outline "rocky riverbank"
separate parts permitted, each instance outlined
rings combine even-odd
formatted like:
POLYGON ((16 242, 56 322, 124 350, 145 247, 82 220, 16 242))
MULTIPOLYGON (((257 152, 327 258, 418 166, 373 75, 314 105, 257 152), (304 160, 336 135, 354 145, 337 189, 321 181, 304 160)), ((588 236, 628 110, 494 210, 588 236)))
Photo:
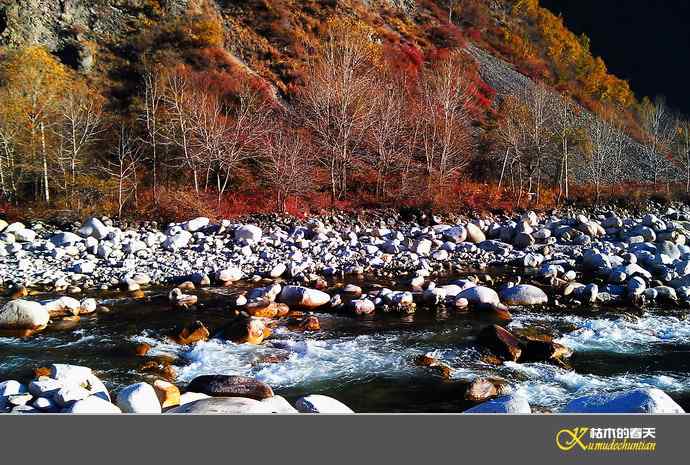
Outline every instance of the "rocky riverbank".
MULTIPOLYGON (((566 368, 574 350, 548 334, 505 327, 515 311, 548 309, 669 307, 684 313, 690 301, 690 248, 685 244, 690 230, 690 210, 679 204, 636 215, 624 211, 529 213, 513 218, 489 217, 477 220, 429 218, 414 221, 391 214, 363 220, 344 215, 300 221, 277 218, 235 224, 227 221, 213 224, 204 217, 158 229, 150 223, 123 229, 107 219, 90 218, 83 224, 60 228, 42 224, 0 223, 0 254, 4 254, 0 274, 8 295, 0 310, 0 337, 29 337, 46 329, 78 329, 80 317, 108 312, 113 295, 129 298, 151 298, 145 291, 164 286, 169 307, 181 311, 204 304, 199 288, 214 286, 232 287, 231 292, 214 296, 230 311, 223 325, 212 332, 201 322, 186 327, 171 337, 177 345, 193 345, 211 338, 258 346, 271 341, 273 332, 286 330, 317 334, 321 327, 316 311, 356 318, 382 313, 403 316, 433 309, 465 314, 481 314, 498 324, 487 324, 476 336, 476 345, 488 354, 483 359, 492 364, 544 363, 566 368), (356 276, 368 276, 372 284, 354 284, 356 276), (98 298, 98 292, 108 293, 108 299, 98 298), (48 290, 54 297, 41 298, 48 290), (452 274, 463 278, 447 279, 452 274)), ((138 410, 123 400, 114 402, 100 394, 102 383, 83 379, 61 384, 68 392, 43 397, 15 380, 2 384, 5 411, 69 411, 79 402, 79 409, 152 413, 174 406, 163 397, 158 411, 152 407, 155 394, 180 389, 163 379, 121 389, 135 398, 146 397, 152 410, 138 410)), ((245 396, 241 392, 272 392, 270 387, 250 378, 243 378, 241 391, 214 391, 195 379, 185 388, 196 402, 173 404, 178 412, 268 413, 255 395, 245 396), (213 400, 199 400, 201 394, 213 396, 213 400)), ((565 406, 565 412, 575 408, 625 409, 629 411, 676 412, 681 408, 657 388, 611 393, 565 406)), ((490 401, 470 411, 530 411, 528 401, 508 391, 500 380, 477 378, 468 385, 465 397, 474 402, 490 401)), ((449 379, 454 369, 430 353, 413 362, 449 379)), ((54 367, 34 379, 48 384, 63 381, 54 367)), ((294 407, 283 399, 284 411, 309 411, 299 399, 294 407)), ((224 385, 232 374, 219 373, 212 385, 224 385)), ((337 401, 317 398, 331 406, 313 409, 327 412, 337 401)), ((143 343, 136 353, 144 356, 149 348, 143 343)))

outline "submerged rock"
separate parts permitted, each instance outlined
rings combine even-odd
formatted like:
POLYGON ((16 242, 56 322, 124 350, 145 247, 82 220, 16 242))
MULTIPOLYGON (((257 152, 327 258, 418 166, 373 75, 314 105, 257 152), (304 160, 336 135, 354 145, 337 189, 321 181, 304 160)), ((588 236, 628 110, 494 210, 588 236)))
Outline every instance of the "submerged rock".
POLYGON ((480 332, 478 338, 478 342, 482 345, 488 348, 499 356, 506 360, 513 361, 517 361, 522 354, 523 347, 519 339, 509 331, 497 325, 491 325, 480 332))

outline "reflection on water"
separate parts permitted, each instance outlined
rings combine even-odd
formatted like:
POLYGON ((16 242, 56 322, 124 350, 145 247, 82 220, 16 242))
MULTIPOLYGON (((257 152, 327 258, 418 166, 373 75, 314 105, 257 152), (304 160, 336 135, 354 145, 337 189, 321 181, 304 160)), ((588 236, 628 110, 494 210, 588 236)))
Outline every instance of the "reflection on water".
POLYGON ((201 296, 202 305, 194 311, 171 310, 160 297, 147 302, 111 301, 111 312, 82 318, 79 328, 71 332, 45 332, 27 340, 0 338, 0 379, 30 380, 33 368, 53 363, 71 363, 90 366, 112 389, 150 377, 138 369, 146 359, 133 355, 133 346, 145 341, 154 347, 148 356, 165 355, 174 357, 178 384, 183 385, 198 375, 216 373, 249 375, 261 379, 272 385, 277 392, 291 399, 306 393, 320 393, 334 396, 358 411, 383 412, 459 412, 471 406, 463 397, 467 381, 479 376, 504 378, 513 389, 525 394, 538 409, 556 410, 573 397, 597 392, 653 385, 665 390, 686 409, 690 408, 690 322, 681 315, 661 312, 649 312, 639 317, 615 315, 515 311, 511 328, 517 330, 535 327, 558 334, 559 341, 576 350, 571 362, 572 370, 539 363, 522 364, 508 363, 498 367, 482 362, 482 350, 474 346, 474 338, 482 327, 495 322, 479 315, 420 309, 413 316, 381 315, 361 319, 319 313, 322 331, 310 334, 289 331, 281 326, 263 346, 238 345, 216 339, 190 347, 183 347, 169 341, 165 336, 181 326, 200 320, 213 331, 219 329, 231 316, 222 304, 222 295, 214 289, 201 296), (455 369, 451 380, 445 380, 414 364, 415 357, 429 352, 455 369))

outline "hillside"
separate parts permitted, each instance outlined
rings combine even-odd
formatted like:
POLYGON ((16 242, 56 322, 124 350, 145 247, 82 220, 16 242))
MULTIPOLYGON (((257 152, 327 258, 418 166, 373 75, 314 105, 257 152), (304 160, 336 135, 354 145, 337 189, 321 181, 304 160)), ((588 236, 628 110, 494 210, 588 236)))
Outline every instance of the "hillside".
POLYGON ((67 65, 89 76, 114 98, 125 98, 143 64, 149 61, 187 61, 199 66, 220 65, 194 52, 210 48, 221 49, 271 83, 283 94, 288 93, 291 85, 299 84, 308 44, 323 36, 326 20, 334 16, 354 17, 372 26, 384 41, 411 43, 423 50, 459 46, 469 41, 512 63, 522 72, 569 90, 585 100, 617 99, 628 106, 634 100, 625 83, 605 73, 603 62, 588 55, 585 38, 576 37, 564 28, 561 21, 532 1, 492 0, 438 1, 422 0, 322 1, 266 0, 222 1, 200 0, 110 0, 53 2, 36 0, 3 0, 0 12, 0 44, 5 50, 33 44, 43 45, 67 65), (543 29, 560 25, 547 36, 543 29), (572 68, 576 65, 582 67, 577 74, 572 68), (562 57, 567 55, 575 57, 569 61, 562 57), (448 23, 450 5, 452 23, 448 23))
MULTIPOLYGON (((55 58, 68 80, 81 83, 100 97, 107 120, 139 121, 146 108, 145 78, 149 72, 174 73, 183 66, 199 85, 235 99, 246 86, 261 92, 287 112, 304 108, 305 91, 313 82, 314 62, 323 50, 323 41, 344 23, 374 45, 394 74, 424 76, 424 70, 461 51, 453 65, 469 84, 470 101, 464 103, 469 135, 452 147, 458 157, 451 169, 436 166, 428 146, 410 155, 419 171, 440 179, 446 190, 464 172, 464 181, 501 184, 509 174, 513 192, 503 197, 520 201, 551 186, 568 197, 569 172, 567 144, 589 155, 581 166, 573 166, 572 178, 600 188, 625 181, 644 181, 646 163, 638 146, 646 140, 643 114, 652 102, 638 101, 627 83, 608 73, 603 60, 590 54, 588 38, 570 33, 559 18, 539 6, 538 0, 303 0, 105 0, 85 1, 1 0, 0 5, 0 52, 10 64, 24 51, 39 46, 55 58), (545 156, 559 147, 556 127, 550 127, 549 143, 533 155, 534 140, 506 141, 500 134, 509 124, 525 125, 505 117, 522 113, 508 110, 513 96, 525 107, 536 104, 535 85, 557 107, 559 93, 566 97, 567 111, 577 113, 577 126, 560 132, 565 155, 545 156), (591 122, 602 121, 610 140, 617 131, 625 135, 618 149, 591 143, 591 122), (622 175, 624 143, 636 160, 636 169, 622 175), (605 147, 608 160, 617 149, 616 169, 603 169, 605 147), (615 172, 604 181, 602 171, 615 172), (531 173, 523 186, 523 172, 531 173)), ((230 187, 258 182, 257 160, 223 174, 210 166, 193 168, 195 191, 200 192, 196 171, 206 169, 206 193, 211 172, 217 176, 218 205, 230 187)), ((370 145, 353 147, 351 157, 338 163, 352 164, 354 184, 360 201, 369 201, 371 193, 362 182, 390 163, 368 164, 370 145)), ((44 200, 49 203, 50 152, 43 143, 43 166, 27 166, 20 179, 38 178, 14 190, 9 200, 25 195, 39 198, 37 191, 45 191, 44 200)), ((420 195, 402 190, 388 192, 378 179, 374 194, 376 201, 400 202, 420 195)), ((39 155, 34 132, 30 133, 31 145, 20 139, 13 151, 29 150, 33 161, 39 155)), ((327 193, 322 157, 311 192, 327 193)), ((671 143, 649 149, 646 158, 660 164, 671 143)), ((654 168, 653 182, 675 179, 670 166, 654 168)), ((349 198, 343 166, 342 196, 337 191, 331 169, 331 200, 349 198)), ((90 183, 106 182, 96 169, 102 158, 91 160, 90 183)), ((138 182, 124 198, 138 202, 138 187, 152 187, 138 182)), ((314 136, 316 128, 303 120, 292 122, 314 136)), ((456 195, 471 196, 487 190, 481 186, 456 195)), ((304 195, 302 188, 284 194, 284 199, 304 195)), ((414 173, 408 165, 396 168, 397 175, 414 173)), ((60 165, 60 141, 57 137, 54 159, 60 165)), ((156 147, 153 151, 154 191, 156 183, 156 147)), ((166 176, 177 184, 182 172, 166 176)), ((534 118, 533 108, 526 108, 525 118, 534 118)), ((5 85, 11 87, 9 72, 5 69, 5 85)), ((172 151, 170 140, 160 150, 172 151)), ((372 136, 360 134, 358 143, 372 136)), ((142 153, 142 160, 152 158, 150 153, 142 153)), ((11 166, 9 151, 4 166, 11 166)), ((72 183, 77 183, 72 162, 72 183)))

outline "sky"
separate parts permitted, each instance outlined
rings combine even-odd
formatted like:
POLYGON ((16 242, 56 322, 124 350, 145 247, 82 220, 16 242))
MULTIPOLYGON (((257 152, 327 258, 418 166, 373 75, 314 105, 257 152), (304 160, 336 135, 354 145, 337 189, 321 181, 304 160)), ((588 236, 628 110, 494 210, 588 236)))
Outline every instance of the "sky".
POLYGON ((690 0, 541 0, 541 5, 564 17, 566 25, 575 33, 586 33, 590 38, 593 55, 604 58, 610 72, 628 81, 638 97, 664 95, 671 107, 690 117, 690 87, 688 83, 690 76, 690 0))

